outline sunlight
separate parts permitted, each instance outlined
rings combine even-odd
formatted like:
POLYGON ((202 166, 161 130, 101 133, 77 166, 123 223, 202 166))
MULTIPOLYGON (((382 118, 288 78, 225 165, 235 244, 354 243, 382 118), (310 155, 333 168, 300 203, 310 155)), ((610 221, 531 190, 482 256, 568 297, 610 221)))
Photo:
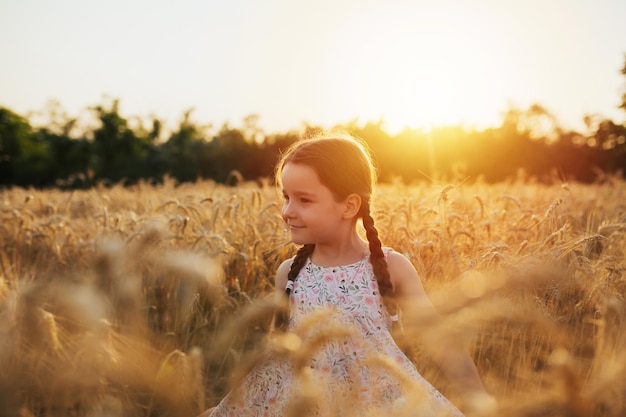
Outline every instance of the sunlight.
POLYGON ((383 119, 387 129, 394 134, 406 127, 425 128, 440 125, 462 125, 482 127, 496 124, 500 119, 499 111, 507 104, 507 98, 502 94, 506 81, 502 65, 503 57, 498 55, 489 45, 502 49, 501 41, 494 40, 494 34, 481 30, 480 22, 486 16, 475 8, 448 10, 434 6, 425 14, 413 16, 409 13, 400 14, 396 9, 371 6, 358 13, 353 13, 341 23, 326 53, 321 73, 320 88, 329 96, 340 114, 348 109, 364 120, 383 119))

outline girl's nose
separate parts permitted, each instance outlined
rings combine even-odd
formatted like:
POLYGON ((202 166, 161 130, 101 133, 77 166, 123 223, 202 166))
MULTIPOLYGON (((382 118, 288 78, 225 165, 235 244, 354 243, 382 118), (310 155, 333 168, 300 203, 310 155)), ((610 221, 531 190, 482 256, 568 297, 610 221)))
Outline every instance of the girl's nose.
POLYGON ((289 203, 287 202, 286 201, 283 205, 282 210, 282 217, 285 219, 292 217, 293 213, 293 211, 289 203))
POLYGON ((282 211, 283 219, 290 219, 294 218, 296 214, 295 213, 294 207, 288 200, 284 202, 282 211))

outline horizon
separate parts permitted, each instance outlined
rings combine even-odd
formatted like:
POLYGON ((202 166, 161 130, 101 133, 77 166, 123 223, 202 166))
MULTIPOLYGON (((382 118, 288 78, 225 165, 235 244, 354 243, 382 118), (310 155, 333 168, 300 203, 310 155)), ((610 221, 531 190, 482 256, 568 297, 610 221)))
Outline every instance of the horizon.
POLYGON ((449 125, 480 129, 499 126, 502 114, 512 107, 524 110, 535 103, 548 110, 564 130, 584 131, 584 116, 596 114, 622 124, 626 113, 617 107, 626 88, 625 76, 620 73, 626 59, 626 3, 617 0, 587 1, 550 0, 539 5, 515 0, 504 3, 493 0, 476 1, 412 2, 345 1, 341 3, 269 0, 262 2, 238 0, 225 5, 215 1, 185 0, 174 7, 161 3, 111 1, 105 5, 66 0, 51 4, 38 0, 0 5, 0 35, 12 41, 0 44, 0 54, 20 58, 6 61, 0 81, 0 104, 22 115, 44 111, 50 101, 57 101, 70 117, 79 117, 87 107, 101 104, 108 97, 120 100, 120 113, 128 118, 157 118, 172 130, 191 107, 194 123, 239 126, 248 115, 258 115, 258 127, 267 132, 284 132, 302 129, 305 123, 326 128, 355 121, 360 123, 384 120, 385 131, 397 133, 406 127, 420 130, 449 125))

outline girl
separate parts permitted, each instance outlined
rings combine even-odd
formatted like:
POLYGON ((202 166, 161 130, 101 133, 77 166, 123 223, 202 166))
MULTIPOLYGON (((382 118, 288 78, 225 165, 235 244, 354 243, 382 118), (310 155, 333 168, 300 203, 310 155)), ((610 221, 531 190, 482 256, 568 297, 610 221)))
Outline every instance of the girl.
MULTIPOLYGON (((289 314, 286 325, 292 337, 286 345, 292 347, 292 356, 274 352, 252 370, 237 387, 223 399, 219 405, 203 414, 213 416, 331 416, 369 416, 412 415, 462 416, 461 412, 424 379, 394 341, 391 334, 392 317, 383 300, 392 297, 406 317, 416 310, 432 310, 416 271, 408 259, 391 249, 382 247, 370 210, 375 173, 370 156, 363 144, 351 137, 321 137, 295 143, 284 155, 277 168, 277 178, 284 197, 282 215, 294 243, 302 245, 295 257, 285 261, 278 268, 275 287, 279 295, 289 299, 289 314), (359 237, 356 224, 361 218, 368 242, 359 237), (320 320, 306 320, 318 314, 320 320), (304 356, 294 352, 308 351, 304 356)), ((466 393, 487 396, 468 353, 450 350, 434 357, 447 375, 457 381, 466 393)))

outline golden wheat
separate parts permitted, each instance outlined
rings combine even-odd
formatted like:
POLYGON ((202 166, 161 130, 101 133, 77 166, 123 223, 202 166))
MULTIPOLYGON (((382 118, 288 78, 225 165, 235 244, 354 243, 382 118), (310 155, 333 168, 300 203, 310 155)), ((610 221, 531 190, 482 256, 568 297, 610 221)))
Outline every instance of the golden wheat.
MULTIPOLYGON (((244 183, 233 173, 234 188, 207 182, 180 185, 169 179, 156 187, 143 182, 128 188, 117 186, 70 191, 13 188, 0 193, 0 415, 45 416, 191 416, 214 404, 270 350, 301 365, 326 341, 349 336, 349 329, 330 327, 306 336, 325 319, 317 315, 292 335, 268 335, 273 313, 285 307, 271 301, 275 268, 294 252, 280 218, 278 193, 271 186, 244 183)), ((626 231, 625 182, 613 178, 601 184, 542 185, 530 182, 414 185, 381 185, 376 192, 375 220, 384 243, 405 254, 414 263, 442 317, 439 321, 425 319, 403 325, 402 343, 426 378, 473 416, 621 416, 626 414, 626 353, 626 303, 626 231), (445 380, 427 352, 437 348, 432 340, 455 340, 468 348, 489 391, 498 399, 497 411, 478 398, 474 405, 445 380)), ((307 406, 321 399, 306 368, 300 365, 289 415, 302 415, 307 406)), ((407 396, 395 406, 399 417, 423 406, 419 392, 407 385, 407 396)), ((372 364, 399 372, 385 357, 372 357, 372 364)), ((330 401, 325 404, 328 415, 337 415, 342 408, 330 401)))

